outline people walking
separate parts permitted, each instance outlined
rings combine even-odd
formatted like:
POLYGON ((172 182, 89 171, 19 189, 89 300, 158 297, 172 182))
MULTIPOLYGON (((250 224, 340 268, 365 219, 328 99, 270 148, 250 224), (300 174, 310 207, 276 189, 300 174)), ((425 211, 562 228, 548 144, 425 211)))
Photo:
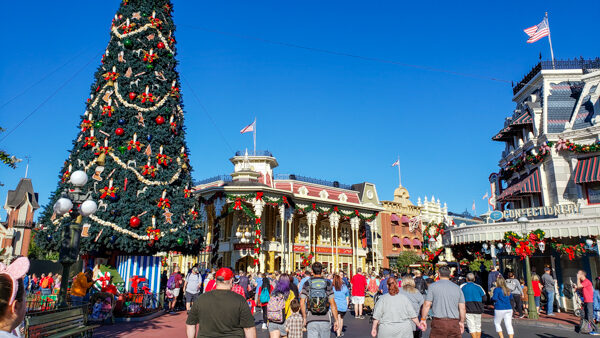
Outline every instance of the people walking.
POLYGON ((516 279, 513 272, 509 272, 508 277, 505 281, 507 286, 511 292, 511 296, 513 299, 513 307, 514 313, 517 317, 522 318, 524 317, 523 310, 523 306, 522 297, 523 291, 521 288, 520 280, 516 279))
POLYGON ((481 317, 484 310, 484 305, 486 294, 482 287, 475 283, 475 275, 472 273, 467 273, 466 278, 466 283, 461 285, 461 289, 464 295, 466 312, 466 325, 472 338, 480 338, 482 333, 481 324, 481 317))
POLYGON ((262 329, 265 330, 267 329, 268 318, 267 315, 267 308, 271 293, 273 289, 267 276, 263 278, 260 285, 257 289, 255 296, 255 300, 256 306, 261 308, 263 321, 262 325, 262 329))
POLYGON ((496 285, 495 283, 499 275, 500 276, 501 275, 499 271, 500 270, 499 266, 494 266, 488 275, 488 285, 487 290, 490 297, 491 298, 494 289, 496 285))
POLYGON ((577 274, 577 290, 581 291, 583 295, 584 311, 584 316, 581 318, 584 319, 588 322, 586 323, 582 320, 581 329, 586 325, 590 325, 585 329, 591 335, 600 335, 600 333, 595 332, 598 331, 594 322, 594 289, 591 282, 587 277, 587 273, 583 270, 579 270, 577 274))
MULTIPOLYGON (((399 294, 404 295, 410 302, 418 317, 422 306, 424 302, 424 297, 416 287, 415 279, 409 275, 406 275, 402 278, 401 283, 402 286, 399 290, 399 294)), ((411 323, 414 338, 420 338, 422 333, 418 325, 418 323, 411 323)))
POLYGON ((427 290, 427 284, 425 280, 422 276, 422 274, 420 270, 414 270, 414 280, 416 289, 424 296, 427 290))
POLYGON ((333 278, 333 283, 334 299, 337 307, 338 315, 338 327, 336 331, 336 337, 341 337, 344 335, 343 330, 343 323, 344 317, 348 309, 350 297, 349 291, 347 287, 343 282, 342 278, 339 274, 335 274, 333 278))
POLYGON ((227 268, 221 268, 216 273, 216 286, 215 290, 201 294, 197 298, 188 314, 186 322, 186 333, 188 338, 203 337, 237 337, 256 338, 256 329, 254 323, 254 319, 247 304, 245 298, 231 291, 232 286, 233 272, 227 268))
POLYGON ((81 272, 75 277, 72 285, 70 289, 70 293, 71 303, 72 306, 79 306, 87 303, 88 299, 88 290, 93 286, 94 282, 92 278, 92 269, 87 269, 85 273, 81 272))
POLYGON ((539 315, 540 311, 540 303, 542 287, 539 277, 537 274, 533 274, 532 279, 532 286, 534 295, 534 299, 536 307, 537 312, 539 315))
POLYGON ((464 326, 466 314, 465 301, 464 295, 458 286, 450 281, 450 269, 446 266, 439 267, 439 280, 429 286, 421 313, 421 326, 422 330, 426 330, 427 325, 426 320, 430 307, 432 309, 433 317, 431 324, 431 328, 430 337, 443 338, 441 337, 453 338, 457 338, 461 337, 464 330, 464 326))
POLYGON ((197 267, 194 266, 191 272, 186 276, 183 288, 185 293, 186 310, 190 311, 192 305, 199 293, 201 288, 202 282, 201 276, 197 267))
MULTIPOLYGON (((413 327, 419 325, 416 312, 410 300, 405 295, 400 293, 398 283, 394 277, 389 277, 386 282, 388 285, 388 293, 381 296, 375 305, 371 335, 380 338, 413 338, 413 327)), ((415 293, 421 295, 415 289, 415 293)))
POLYGON ((270 338, 278 338, 286 335, 285 320, 291 315, 290 304, 295 299, 295 295, 290 286, 292 284, 290 276, 285 273, 280 275, 276 285, 271 294, 267 306, 268 329, 270 338))
POLYGON ((173 272, 169 278, 167 282, 167 289, 170 294, 169 303, 169 311, 174 314, 175 310, 175 306, 183 284, 183 280, 178 266, 176 266, 173 272))
POLYGON ((301 295, 301 308, 302 314, 307 330, 307 334, 308 338, 328 338, 330 335, 331 322, 333 321, 333 328, 336 332, 338 327, 338 317, 337 306, 334 299, 332 284, 322 277, 323 266, 319 261, 312 264, 312 271, 313 275, 305 284, 302 288, 301 295))
POLYGON ((551 270, 549 267, 545 267, 544 271, 545 271, 544 275, 542 276, 542 280, 543 290, 546 296, 547 301, 547 305, 546 314, 549 316, 554 316, 553 310, 555 291, 555 280, 551 274, 551 270))
POLYGON ((362 269, 359 267, 356 274, 352 277, 351 281, 352 289, 351 293, 352 295, 352 300, 354 307, 355 318, 364 319, 363 312, 363 307, 365 299, 365 292, 367 285, 367 281, 364 275, 362 275, 362 269))
POLYGON ((379 287, 379 291, 381 294, 385 294, 388 293, 387 280, 389 277, 389 271, 385 270, 383 273, 383 277, 380 281, 379 287))
POLYGON ((285 326, 288 338, 303 338, 304 322, 301 314, 300 313, 300 303, 298 299, 295 299, 291 301, 290 307, 292 314, 286 319, 285 326))
POLYGON ((499 276, 496 281, 496 286, 493 292, 492 300, 494 304, 494 323, 496 331, 500 338, 504 338, 503 332, 501 324, 503 320, 509 337, 510 338, 514 337, 514 330, 512 324, 513 308, 511 304, 512 295, 503 277, 499 276))

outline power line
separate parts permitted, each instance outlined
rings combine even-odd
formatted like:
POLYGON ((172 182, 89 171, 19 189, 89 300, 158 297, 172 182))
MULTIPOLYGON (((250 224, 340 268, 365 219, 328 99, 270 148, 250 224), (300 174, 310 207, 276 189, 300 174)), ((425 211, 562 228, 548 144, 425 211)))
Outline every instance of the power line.
POLYGON ((293 48, 333 55, 354 58, 369 61, 396 65, 411 68, 419 69, 434 72, 444 73, 452 75, 506 83, 510 83, 512 81, 483 75, 460 72, 439 68, 407 63, 391 60, 381 58, 371 57, 348 53, 313 47, 306 46, 285 42, 267 39, 259 37, 229 32, 197 26, 183 25, 179 25, 179 26, 229 36, 235 37, 243 39, 257 41, 293 48))
POLYGON ((218 127, 216 123, 206 108, 202 103, 199 98, 194 91, 192 86, 186 78, 180 72, 180 75, 183 80, 188 86, 190 91, 192 95, 200 106, 205 114, 211 122, 231 152, 232 153, 234 153, 234 151, 227 141, 227 140, 224 135, 218 127))
POLYGON ((39 84, 58 71, 66 66, 85 53, 87 48, 84 48, 81 52, 65 62, 65 63, 59 66, 51 71, 35 82, 30 85, 26 88, 8 100, 0 105, 0 109, 4 108, 7 105, 24 94, 32 88, 39 84))
POLYGON ((11 129, 0 139, 0 143, 6 139, 11 134, 17 129, 30 117, 35 113, 51 99, 61 90, 68 84, 82 71, 94 60, 103 53, 101 52, 94 55, 84 66, 79 69, 69 78, 64 82, 53 92, 37 106, 27 115, 15 126, 11 129))

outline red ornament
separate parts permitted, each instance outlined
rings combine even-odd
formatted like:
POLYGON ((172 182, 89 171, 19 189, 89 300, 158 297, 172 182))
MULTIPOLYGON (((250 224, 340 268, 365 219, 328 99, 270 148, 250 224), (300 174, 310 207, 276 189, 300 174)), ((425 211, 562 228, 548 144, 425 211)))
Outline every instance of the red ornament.
POLYGON ((157 48, 161 49, 165 48, 165 44, 161 41, 159 43, 158 41, 157 48))
POLYGON ((129 221, 130 225, 132 228, 136 228, 140 226, 141 225, 141 221, 138 217, 134 216, 132 216, 129 221))
POLYGON ((134 100, 137 96, 138 95, 134 92, 130 92, 129 95, 130 100, 134 100))
POLYGON ((164 117, 163 117, 159 115, 159 116, 156 117, 155 121, 158 125, 162 125, 165 121, 164 117))
POLYGON ((124 134, 124 129, 122 128, 118 128, 115 130, 115 134, 118 136, 120 136, 124 134))

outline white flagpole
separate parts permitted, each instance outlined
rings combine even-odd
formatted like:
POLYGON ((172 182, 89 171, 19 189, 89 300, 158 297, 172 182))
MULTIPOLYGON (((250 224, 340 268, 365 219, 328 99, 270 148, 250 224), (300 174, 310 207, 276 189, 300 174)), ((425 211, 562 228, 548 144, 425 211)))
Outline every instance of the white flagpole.
POLYGON ((257 130, 256 121, 256 116, 254 122, 253 135, 254 153, 253 151, 255 157, 256 155, 256 128, 257 130))
POLYGON ((545 16, 546 24, 548 28, 548 39, 550 47, 551 52, 552 64, 554 70, 555 68, 555 62, 553 50, 551 39, 551 35, 550 30, 548 16, 547 12, 546 11, 545 16))
POLYGON ((402 186, 401 181, 401 172, 399 158, 399 154, 397 159, 398 161, 398 166, 399 182, 399 186, 402 186))

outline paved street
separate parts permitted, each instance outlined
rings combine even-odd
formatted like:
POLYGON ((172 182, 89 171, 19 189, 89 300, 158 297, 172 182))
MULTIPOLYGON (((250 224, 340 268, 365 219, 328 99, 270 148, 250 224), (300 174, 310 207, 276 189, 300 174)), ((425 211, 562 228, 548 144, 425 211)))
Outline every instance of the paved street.
MULTIPOLYGON (((165 338, 185 337, 185 322, 186 316, 184 312, 173 315, 164 315, 154 319, 141 322, 129 323, 119 323, 102 327, 95 332, 94 337, 115 337, 132 338, 136 337, 145 338, 152 338, 156 337, 165 338)), ((516 337, 538 337, 542 338, 575 337, 585 337, 569 330, 534 326, 519 324, 514 324, 516 337)), ((363 320, 357 320, 350 316, 346 316, 345 325, 345 337, 351 338, 355 337, 357 338, 370 337, 370 326, 367 319, 363 320)), ((484 332, 482 337, 497 337, 492 321, 485 321, 482 326, 484 332)), ((255 315, 257 326, 258 337, 264 338, 268 336, 268 331, 260 329, 261 317, 260 312, 255 315)), ((422 337, 427 338, 430 336, 427 331, 422 337)), ((463 337, 471 337, 466 332, 463 337)), ((331 337, 335 337, 332 333, 331 337)))

